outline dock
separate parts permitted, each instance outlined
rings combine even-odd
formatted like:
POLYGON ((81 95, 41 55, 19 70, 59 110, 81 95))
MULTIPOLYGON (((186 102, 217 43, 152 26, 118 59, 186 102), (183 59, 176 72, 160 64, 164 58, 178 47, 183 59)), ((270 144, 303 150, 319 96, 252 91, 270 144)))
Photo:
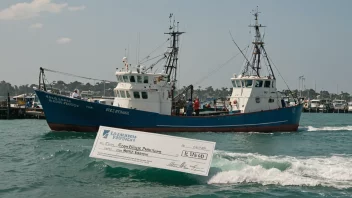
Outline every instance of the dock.
POLYGON ((8 94, 8 99, 4 101, 0 101, 0 119, 45 119, 45 115, 44 114, 43 109, 39 108, 30 108, 23 106, 11 106, 10 102, 10 98, 8 94))
POLYGON ((45 117, 44 113, 42 109, 26 108, 17 108, 11 107, 9 108, 0 106, 0 119, 45 119, 45 117))

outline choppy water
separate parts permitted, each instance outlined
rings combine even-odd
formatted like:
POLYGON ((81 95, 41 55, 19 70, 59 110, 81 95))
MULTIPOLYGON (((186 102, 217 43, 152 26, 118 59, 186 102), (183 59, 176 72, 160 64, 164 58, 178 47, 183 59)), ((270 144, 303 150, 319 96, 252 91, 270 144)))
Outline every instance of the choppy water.
POLYGON ((44 120, 26 120, 0 121, 0 197, 144 197, 294 197, 352 197, 352 114, 303 114, 299 133, 277 133, 273 134, 247 133, 179 133, 173 135, 206 140, 217 142, 216 149, 209 176, 205 177, 183 173, 120 163, 89 158, 89 154, 96 134, 69 133, 52 133, 44 120))

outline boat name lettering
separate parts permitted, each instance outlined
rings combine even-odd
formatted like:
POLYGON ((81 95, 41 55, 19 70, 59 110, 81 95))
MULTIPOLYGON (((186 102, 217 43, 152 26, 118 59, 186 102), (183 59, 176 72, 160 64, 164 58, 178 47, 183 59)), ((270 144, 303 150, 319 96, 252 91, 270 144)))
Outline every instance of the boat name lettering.
POLYGON ((145 147, 139 147, 132 145, 127 145, 120 143, 119 142, 118 147, 124 149, 128 149, 136 151, 141 151, 153 153, 161 154, 161 151, 159 150, 157 150, 145 147))
POLYGON ((112 113, 116 113, 125 115, 129 115, 129 112, 127 111, 117 110, 109 108, 106 108, 106 111, 112 113))
POLYGON ((62 104, 63 105, 75 107, 79 107, 79 105, 72 103, 71 100, 63 98, 60 98, 52 96, 46 95, 46 97, 50 103, 62 104))
POLYGON ((71 100, 63 98, 59 98, 47 95, 46 94, 46 98, 53 100, 56 100, 66 102, 71 103, 71 100))
POLYGON ((65 102, 58 100, 53 100, 49 99, 47 100, 51 103, 54 103, 63 105, 75 107, 75 108, 78 107, 79 107, 79 105, 67 102, 65 102))

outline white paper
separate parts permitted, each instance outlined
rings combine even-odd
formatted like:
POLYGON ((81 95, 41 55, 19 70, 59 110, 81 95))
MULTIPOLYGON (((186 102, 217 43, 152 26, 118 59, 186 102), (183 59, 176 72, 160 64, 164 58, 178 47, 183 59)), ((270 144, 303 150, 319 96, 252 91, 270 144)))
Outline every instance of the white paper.
POLYGON ((92 149, 90 155, 90 157, 103 159, 127 163, 158 168, 171 170, 206 176, 208 175, 216 143, 212 142, 194 139, 151 133, 129 130, 100 126, 92 149))

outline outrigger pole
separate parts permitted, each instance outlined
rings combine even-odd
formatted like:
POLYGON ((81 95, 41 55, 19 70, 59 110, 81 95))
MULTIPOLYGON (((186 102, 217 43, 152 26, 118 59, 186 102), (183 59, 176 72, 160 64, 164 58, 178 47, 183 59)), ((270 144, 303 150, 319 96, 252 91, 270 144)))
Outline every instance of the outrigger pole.
POLYGON ((44 78, 45 80, 44 68, 40 67, 39 82, 39 84, 38 85, 40 90, 46 91, 46 88, 44 78), (43 85, 43 90, 41 87, 41 82, 43 85))

